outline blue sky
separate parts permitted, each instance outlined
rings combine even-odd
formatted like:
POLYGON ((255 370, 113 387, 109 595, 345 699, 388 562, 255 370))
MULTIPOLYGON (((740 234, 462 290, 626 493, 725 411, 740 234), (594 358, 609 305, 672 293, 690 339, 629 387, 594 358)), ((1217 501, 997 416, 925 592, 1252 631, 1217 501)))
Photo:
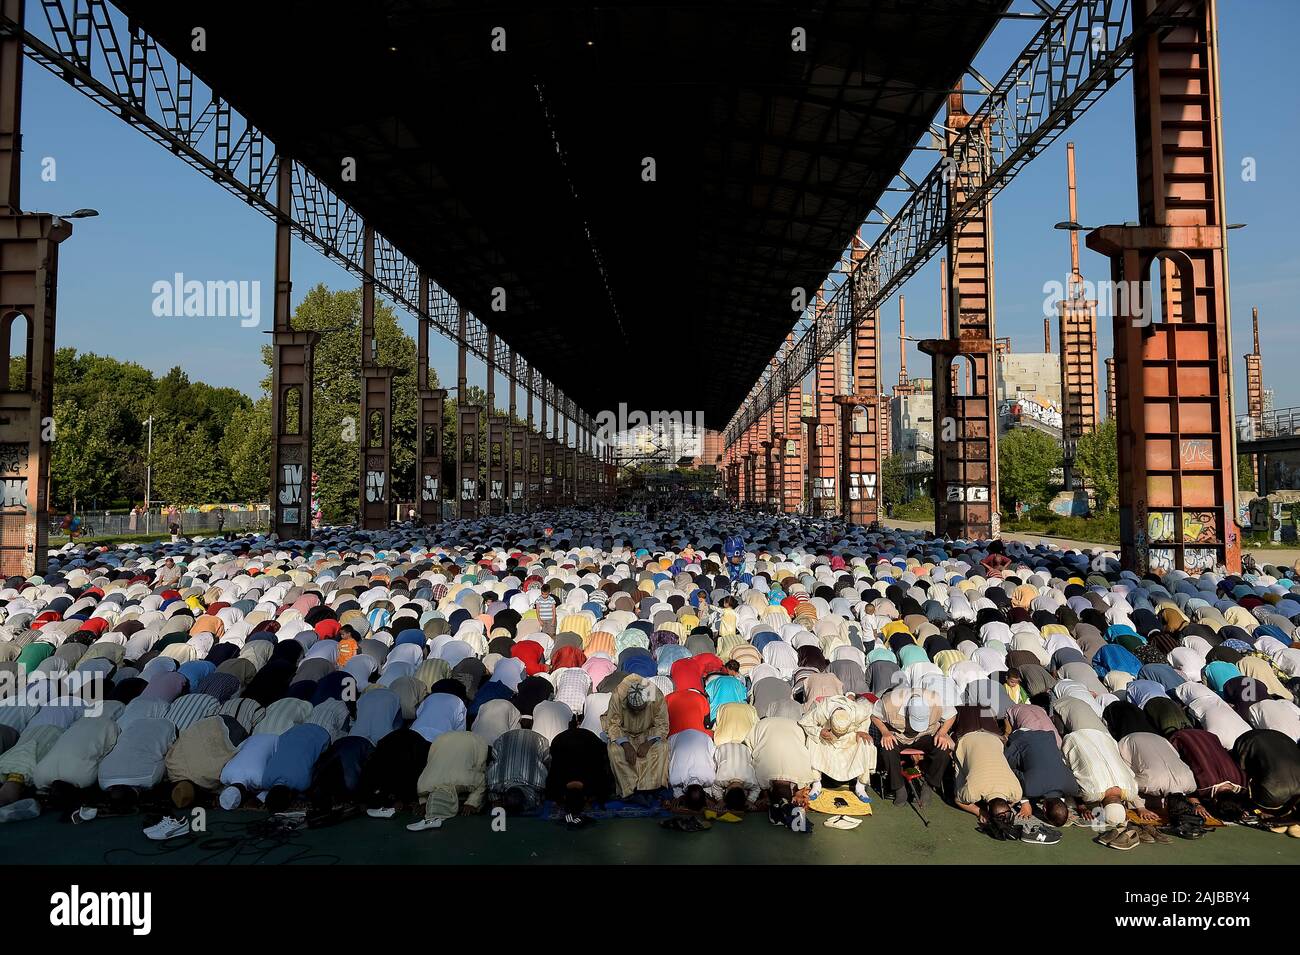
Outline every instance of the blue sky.
MULTIPOLYGON (((25 66, 23 204, 28 209, 65 213, 84 206, 100 210, 100 218, 79 221, 61 252, 58 343, 138 362, 158 373, 178 364, 194 379, 235 386, 255 396, 263 370, 259 353, 271 318, 273 227, 268 220, 31 61, 25 66), (153 284, 180 271, 186 278, 261 281, 262 327, 245 329, 236 318, 158 318, 152 313, 153 284), (49 156, 56 161, 56 181, 42 181, 42 160, 49 156)), ((1288 78, 1294 38, 1300 30, 1300 5, 1291 0, 1220 3, 1220 39, 1229 221, 1248 225, 1230 234, 1230 269, 1238 411, 1244 408, 1244 353, 1250 348, 1250 309, 1259 306, 1265 387, 1276 389, 1276 407, 1300 405, 1300 377, 1286 373, 1300 346, 1293 304, 1300 298, 1300 190, 1295 186, 1294 165, 1300 150, 1300 100, 1288 78), (1256 160, 1257 180, 1244 183, 1239 170, 1244 157, 1256 160)), ((1136 219, 1131 82, 1126 77, 995 199, 996 322, 999 336, 1012 336, 1017 351, 1042 350, 1043 283, 1065 280, 1069 264, 1068 234, 1051 228, 1066 216, 1065 142, 1076 142, 1080 222, 1091 225, 1136 219)), ((936 258, 906 284, 909 335, 928 337, 938 333, 939 282, 936 258)), ((356 279, 309 247, 294 241, 294 304, 318 281, 336 288, 356 287, 356 279)), ((999 78, 1027 40, 1033 25, 1007 21, 982 50, 974 65, 990 79, 999 78)), ((897 381, 897 302, 882 307, 884 383, 897 381)), ((431 342, 432 362, 444 383, 455 377, 455 350, 437 335, 431 342)), ((1097 282, 1109 278, 1106 260, 1083 249, 1084 277, 1097 282)), ((906 168, 917 177, 935 163, 934 152, 918 151, 906 168)), ((909 373, 928 376, 928 359, 909 346, 909 373)), ((1110 334, 1103 321, 1100 331, 1101 355, 1110 355, 1110 334)), ((483 366, 470 361, 470 381, 483 382, 483 366)), ((405 315, 403 325, 414 335, 415 320, 405 315)), ((881 204, 893 212, 897 196, 881 204)))

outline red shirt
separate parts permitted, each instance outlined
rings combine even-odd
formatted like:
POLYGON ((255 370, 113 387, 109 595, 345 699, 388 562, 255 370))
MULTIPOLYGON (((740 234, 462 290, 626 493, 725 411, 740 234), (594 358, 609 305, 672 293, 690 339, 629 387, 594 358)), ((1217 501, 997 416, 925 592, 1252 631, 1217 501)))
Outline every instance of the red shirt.
POLYGON ((701 693, 694 690, 687 689, 676 691, 667 695, 666 700, 669 716, 669 736, 687 729, 695 729, 712 736, 711 730, 707 729, 705 723, 709 715, 710 709, 708 698, 701 693))

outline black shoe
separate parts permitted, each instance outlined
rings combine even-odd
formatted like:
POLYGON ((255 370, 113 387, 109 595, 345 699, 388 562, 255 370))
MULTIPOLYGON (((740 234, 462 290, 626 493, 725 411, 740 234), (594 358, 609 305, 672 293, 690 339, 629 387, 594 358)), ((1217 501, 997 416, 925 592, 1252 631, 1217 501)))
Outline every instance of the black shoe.
POLYGON ((917 786, 917 802, 919 807, 923 809, 927 807, 931 791, 930 787, 923 781, 918 781, 917 786))
POLYGON ((905 807, 908 803, 908 793, 906 785, 895 790, 893 797, 893 804, 897 807, 905 807))

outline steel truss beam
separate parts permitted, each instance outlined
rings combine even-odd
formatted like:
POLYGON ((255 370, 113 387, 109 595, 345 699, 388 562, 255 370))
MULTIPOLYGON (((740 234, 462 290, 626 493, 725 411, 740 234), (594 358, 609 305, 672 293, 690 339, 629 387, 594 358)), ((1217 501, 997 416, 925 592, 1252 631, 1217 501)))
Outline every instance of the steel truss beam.
MULTIPOLYGON (((0 12, 0 36, 20 36, 27 57, 171 152, 272 221, 283 218, 276 204, 277 150, 271 140, 217 91, 209 88, 186 64, 105 0, 39 0, 45 17, 29 16, 25 25, 0 12)), ((303 241, 332 259, 402 309, 428 322, 446 339, 465 346, 479 361, 488 362, 488 327, 471 313, 463 334, 457 322, 458 303, 436 283, 430 282, 430 298, 420 299, 420 266, 376 229, 374 237, 374 267, 367 268, 364 259, 362 216, 301 162, 294 159, 291 228, 303 241)), ((511 347, 497 338, 493 357, 497 368, 508 368, 511 347)), ((577 410, 571 401, 554 390, 555 400, 577 410)))
POLYGON ((947 243, 954 227, 975 216, 1032 159, 1045 149, 1107 90, 1131 69, 1135 44, 1164 20, 1159 14, 1145 20, 1139 30, 1129 29, 1129 0, 1062 0, 974 113, 971 122, 953 142, 951 153, 925 175, 861 260, 837 286, 829 304, 830 323, 812 321, 785 358, 762 375, 725 430, 725 443, 732 443, 796 384, 801 383, 850 331, 855 320, 875 310, 947 243), (949 203, 950 190, 964 196, 960 204, 949 203))

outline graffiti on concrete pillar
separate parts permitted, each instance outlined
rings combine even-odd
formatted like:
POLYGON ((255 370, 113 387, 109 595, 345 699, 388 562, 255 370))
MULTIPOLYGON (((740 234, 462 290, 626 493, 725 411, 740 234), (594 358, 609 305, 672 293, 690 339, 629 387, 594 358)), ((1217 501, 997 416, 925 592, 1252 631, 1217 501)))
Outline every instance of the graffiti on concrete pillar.
POLYGON ((835 489, 834 484, 834 478, 817 477, 814 481, 812 488, 812 497, 819 499, 826 499, 833 498, 835 489))
POLYGON ((386 474, 381 470, 367 470, 366 475, 366 499, 368 503, 382 503, 385 499, 385 492, 386 474))
POLYGON ((303 472, 303 464, 286 464, 281 466, 280 488, 278 492, 279 503, 283 505, 293 505, 301 503, 301 496, 303 472))
POLYGON ((985 486, 965 486, 956 484, 947 486, 947 502, 989 502, 989 488, 985 486))
POLYGON ((439 487, 439 479, 432 475, 424 475, 421 493, 422 500, 427 501, 433 501, 438 499, 439 487))
POLYGON ((874 500, 876 496, 877 480, 877 474, 867 474, 849 473, 849 500, 874 500))
POLYGON ((0 506, 4 508, 27 508, 27 478, 3 478, 3 502, 0 506))
POLYGON ((475 479, 471 478, 463 478, 461 482, 461 499, 465 501, 472 501, 477 499, 477 483, 475 479))
POLYGON ((7 474, 21 474, 24 470, 28 455, 28 449, 26 445, 17 443, 2 443, 0 447, 0 473, 7 474))
POLYGON ((512 500, 516 501, 520 501, 523 499, 524 491, 524 482, 520 481, 514 481, 512 487, 512 500))
POLYGON ((491 481, 490 496, 490 500, 503 500, 504 494, 504 481, 494 479, 491 481))

